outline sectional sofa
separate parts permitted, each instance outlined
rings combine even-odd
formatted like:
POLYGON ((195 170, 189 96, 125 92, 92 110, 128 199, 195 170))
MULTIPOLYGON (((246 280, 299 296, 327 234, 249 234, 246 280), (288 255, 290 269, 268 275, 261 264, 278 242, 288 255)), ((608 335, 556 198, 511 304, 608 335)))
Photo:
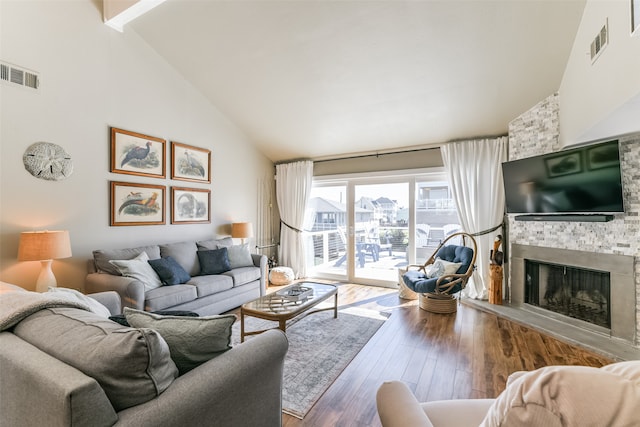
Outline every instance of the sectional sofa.
MULTIPOLYGON (((187 372, 182 372, 170 341, 171 335, 149 327, 126 327, 108 319, 108 314, 121 313, 120 300, 116 292, 95 293, 81 301, 60 300, 0 282, 0 425, 15 427, 47 426, 52 427, 152 426, 156 427, 211 426, 279 427, 282 421, 282 376, 284 359, 288 346, 286 336, 279 330, 268 331, 229 349, 231 315, 191 318, 197 328, 203 326, 201 322, 226 322, 224 332, 216 338, 207 325, 207 341, 222 341, 222 351, 211 355, 187 372), (103 314, 85 303, 93 299, 102 304, 103 314)), ((165 329, 171 316, 160 316, 165 329)), ((149 313, 136 311, 137 315, 156 316, 149 313)), ((201 346, 202 339, 193 342, 201 346)), ((197 334, 183 334, 188 338, 197 334)))
POLYGON ((250 254, 247 245, 234 245, 231 237, 226 238, 161 244, 122 249, 102 249, 93 251, 93 259, 89 260, 85 286, 85 293, 115 291, 120 295, 123 306, 146 311, 191 311, 203 315, 219 314, 237 307, 266 293, 267 257, 263 255, 250 254), (148 263, 161 263, 172 262, 154 271, 148 263), (159 272, 166 271, 166 277, 159 277, 159 272))

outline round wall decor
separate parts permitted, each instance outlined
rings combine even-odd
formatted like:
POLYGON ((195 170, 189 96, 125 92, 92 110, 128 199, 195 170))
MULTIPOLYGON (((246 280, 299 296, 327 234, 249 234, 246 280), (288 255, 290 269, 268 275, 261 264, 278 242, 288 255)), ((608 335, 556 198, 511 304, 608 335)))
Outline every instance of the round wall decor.
POLYGON ((45 142, 37 142, 27 148, 23 156, 23 162, 26 170, 37 178, 56 181, 62 180, 70 176, 73 171, 73 165, 71 157, 62 147, 56 144, 45 142))

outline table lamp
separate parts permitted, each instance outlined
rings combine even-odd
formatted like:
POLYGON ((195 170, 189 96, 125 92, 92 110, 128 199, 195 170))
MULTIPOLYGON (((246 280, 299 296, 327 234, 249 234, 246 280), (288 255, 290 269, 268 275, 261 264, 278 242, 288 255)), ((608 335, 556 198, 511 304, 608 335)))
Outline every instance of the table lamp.
POLYGON ((243 244, 245 243, 245 239, 253 236, 253 228, 252 223, 248 222, 240 222, 238 223, 232 223, 232 230, 231 234, 232 238, 240 238, 243 244))
POLYGON ((49 286, 55 287, 57 283, 51 268, 53 259, 67 258, 72 256, 69 234, 67 230, 61 230, 59 231, 44 231, 22 232, 20 236, 18 255, 18 261, 41 261, 42 268, 36 283, 36 292, 46 292, 49 286))

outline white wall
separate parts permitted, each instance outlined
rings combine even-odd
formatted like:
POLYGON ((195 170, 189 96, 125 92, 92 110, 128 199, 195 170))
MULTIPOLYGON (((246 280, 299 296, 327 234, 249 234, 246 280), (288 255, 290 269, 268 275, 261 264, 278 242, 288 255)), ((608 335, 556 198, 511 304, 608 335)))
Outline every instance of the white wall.
POLYGON ((588 0, 582 18, 559 90, 560 96, 560 142, 562 146, 640 131, 640 41, 640 29, 631 37, 630 10, 630 0, 588 0), (603 50, 599 58, 592 65, 589 52, 590 43, 608 19, 609 43, 603 50))
POLYGON ((273 181, 274 165, 255 149, 236 127, 166 63, 130 29, 121 34, 102 24, 102 2, 97 0, 53 1, 1 1, 0 6, 0 59, 41 72, 41 88, 38 92, 0 85, 0 236, 0 279, 33 290, 40 266, 38 262, 17 262, 16 257, 20 231, 39 229, 69 229, 74 257, 55 261, 53 266, 59 285, 82 289, 86 272, 86 261, 96 248, 115 248, 210 237, 229 233, 231 221, 257 221, 258 182, 265 179, 273 181), (169 180, 171 163, 167 163, 167 180, 109 173, 109 125, 167 139, 167 161, 170 156, 169 141, 173 140, 212 150, 212 185, 169 180), (211 224, 170 225, 170 207, 167 202, 167 225, 160 226, 109 227, 109 184, 111 180, 166 185, 168 202, 171 186, 209 188, 212 196, 211 224), (23 168, 22 157, 27 146, 39 141, 53 142, 60 145, 73 156, 75 171, 67 180, 55 182, 36 179, 23 168))

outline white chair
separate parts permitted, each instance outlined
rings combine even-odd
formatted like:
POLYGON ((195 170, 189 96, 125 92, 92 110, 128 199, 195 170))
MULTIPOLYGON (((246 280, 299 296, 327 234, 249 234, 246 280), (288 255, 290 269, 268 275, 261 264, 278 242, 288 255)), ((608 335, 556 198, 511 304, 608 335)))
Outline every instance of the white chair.
POLYGON ((495 399, 463 399, 420 403, 404 383, 397 381, 384 382, 379 388, 376 397, 378 413, 383 427, 463 427, 467 426, 494 427, 502 426, 513 427, 537 426, 552 427, 614 426, 640 426, 640 360, 610 364, 601 368, 578 366, 550 366, 527 372, 515 372, 508 378, 505 390, 495 399))

